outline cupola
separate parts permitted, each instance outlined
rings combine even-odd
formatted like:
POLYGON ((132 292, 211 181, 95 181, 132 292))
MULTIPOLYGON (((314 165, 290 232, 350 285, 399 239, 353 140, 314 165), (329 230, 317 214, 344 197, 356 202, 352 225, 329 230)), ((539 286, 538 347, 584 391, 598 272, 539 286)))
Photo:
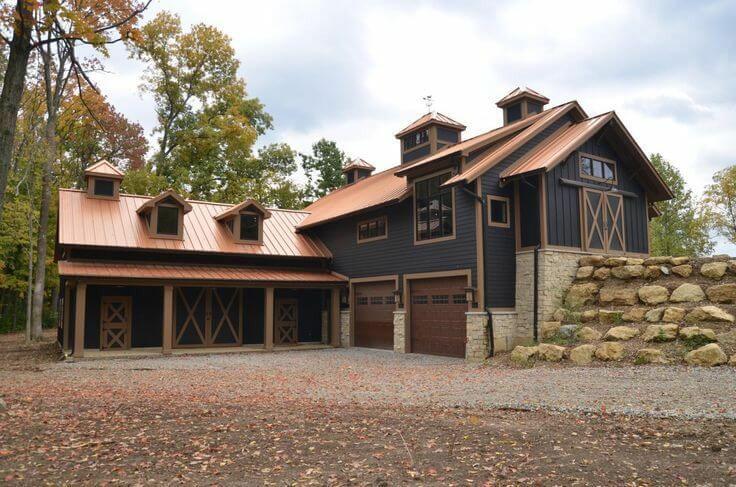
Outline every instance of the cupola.
POLYGON ((119 192, 120 184, 125 174, 106 160, 102 160, 97 163, 87 168, 84 173, 87 189, 87 197, 94 198, 117 200, 119 199, 119 192))
POLYGON ((261 245, 263 242, 263 224, 265 220, 271 217, 271 212, 267 209, 256 200, 248 198, 244 201, 225 210, 214 217, 219 222, 223 224, 235 242, 240 243, 261 245))
POLYGON ((147 229, 150 236, 156 238, 165 238, 182 240, 184 235, 183 231, 184 215, 192 210, 192 206, 181 196, 171 188, 155 197, 149 199, 135 211, 145 219, 147 229))
POLYGON ((401 141, 401 164, 411 162, 434 153, 446 146, 457 143, 461 141, 461 133, 467 127, 438 112, 431 111, 418 119, 396 134, 396 138, 401 141))
POLYGON ((549 99, 532 89, 527 87, 517 87, 497 102, 496 105, 503 110, 504 125, 509 124, 535 114, 539 113, 543 110, 545 105, 549 103, 549 99))
POLYGON ((341 169, 346 178, 346 184, 352 184, 362 179, 369 177, 376 168, 361 158, 357 158, 348 162, 348 164, 341 169))

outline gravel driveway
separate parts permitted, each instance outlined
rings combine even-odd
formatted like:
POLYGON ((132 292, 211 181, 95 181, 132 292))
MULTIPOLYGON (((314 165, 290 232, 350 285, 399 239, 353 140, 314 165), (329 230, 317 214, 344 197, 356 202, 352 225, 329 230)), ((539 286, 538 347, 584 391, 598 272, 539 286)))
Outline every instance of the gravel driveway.
POLYGON ((528 370, 497 365, 485 366, 470 365, 455 359, 354 348, 347 349, 199 356, 82 361, 75 363, 59 363, 46 367, 42 374, 47 375, 50 383, 65 383, 64 377, 74 373, 82 383, 100 383, 134 392, 143 381, 158 381, 169 393, 185 395, 205 391, 217 384, 215 395, 221 400, 236 402, 254 395, 269 394, 333 402, 417 406, 541 409, 564 412, 597 412, 620 413, 640 416, 736 419, 736 375, 733 368, 723 367, 710 369, 675 366, 564 367, 543 365, 528 370), (130 374, 130 370, 143 371, 138 374, 130 374), (96 371, 90 375, 82 371, 96 371))

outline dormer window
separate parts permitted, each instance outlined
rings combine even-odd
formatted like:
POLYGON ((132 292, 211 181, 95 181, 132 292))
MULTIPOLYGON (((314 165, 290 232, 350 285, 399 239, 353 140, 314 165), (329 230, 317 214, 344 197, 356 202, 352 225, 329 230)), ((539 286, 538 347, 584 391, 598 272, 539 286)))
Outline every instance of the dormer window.
POLYGON ((108 199, 119 200, 119 190, 124 174, 108 162, 103 160, 89 167, 85 171, 85 177, 87 185, 87 196, 91 198, 108 199))
POLYGON ((178 207, 174 205, 166 205, 162 204, 157 207, 157 220, 156 233, 162 235, 170 235, 175 236, 179 235, 179 213, 180 211, 178 207))
POLYGON ((106 179, 100 178, 93 178, 93 192, 95 196, 111 197, 115 197, 115 184, 113 180, 106 179))
POLYGON ((270 218, 271 214, 268 210, 255 200, 248 199, 243 202, 230 208, 215 216, 215 219, 223 224, 235 242, 239 243, 259 245, 263 243, 263 230, 264 220, 270 218))
POLYGON ((246 213, 239 215, 240 221, 240 231, 239 233, 241 241, 260 241, 260 219, 257 214, 246 213))
POLYGON ((150 236, 156 238, 183 239, 184 231, 184 214, 188 213, 192 208, 190 204, 173 190, 169 190, 156 197, 149 200, 138 208, 137 212, 143 216, 150 236))

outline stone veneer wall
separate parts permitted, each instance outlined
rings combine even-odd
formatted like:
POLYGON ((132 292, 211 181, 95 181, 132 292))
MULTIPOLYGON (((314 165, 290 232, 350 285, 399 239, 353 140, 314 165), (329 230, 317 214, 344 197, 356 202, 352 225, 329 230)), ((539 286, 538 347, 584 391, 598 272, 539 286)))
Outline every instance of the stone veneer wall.
POLYGON ((345 310, 340 310, 340 320, 341 342, 342 347, 351 347, 351 321, 350 323, 351 314, 349 309, 345 310))
POLYGON ((493 334, 494 353, 508 351, 512 350, 515 345, 514 337, 516 332, 518 320, 518 313, 515 311, 490 311, 491 315, 493 334))
POLYGON ((488 314, 483 311, 479 312, 466 312, 466 360, 470 362, 483 362, 487 357, 489 352, 488 329, 487 331, 488 321, 488 314))
POLYGON ((399 353, 406 353, 407 349, 406 344, 406 311, 402 309, 393 312, 394 335, 393 340, 393 351, 399 353))

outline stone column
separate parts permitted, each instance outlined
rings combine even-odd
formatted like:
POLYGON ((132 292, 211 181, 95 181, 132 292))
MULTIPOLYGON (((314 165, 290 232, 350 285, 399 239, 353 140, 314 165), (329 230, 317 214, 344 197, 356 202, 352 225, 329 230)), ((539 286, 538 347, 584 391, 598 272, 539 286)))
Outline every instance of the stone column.
POLYGON ((162 353, 165 355, 170 355, 172 351, 173 339, 173 285, 165 285, 163 295, 163 322, 162 345, 162 353))
POLYGON ((331 323, 333 324, 331 332, 331 345, 335 347, 339 347, 341 342, 341 327, 340 320, 341 322, 340 303, 340 288, 335 287, 331 289, 331 301, 330 305, 331 315, 331 323))
POLYGON ((351 309, 345 310, 340 310, 340 329, 341 343, 342 347, 348 347, 352 346, 351 340, 352 336, 351 331, 351 309))
POLYGON ((83 282, 79 282, 76 287, 75 314, 75 335, 73 356, 81 359, 84 355, 85 318, 86 308, 86 296, 87 284, 83 282))
POLYGON ((408 351, 407 335, 406 310, 404 309, 400 309, 393 312, 394 338, 393 342, 394 352, 401 353, 407 353, 408 351))
POLYGON ((488 326, 488 314, 482 311, 480 312, 475 311, 473 312, 466 312, 466 360, 469 362, 481 362, 485 360, 489 353, 488 326))

